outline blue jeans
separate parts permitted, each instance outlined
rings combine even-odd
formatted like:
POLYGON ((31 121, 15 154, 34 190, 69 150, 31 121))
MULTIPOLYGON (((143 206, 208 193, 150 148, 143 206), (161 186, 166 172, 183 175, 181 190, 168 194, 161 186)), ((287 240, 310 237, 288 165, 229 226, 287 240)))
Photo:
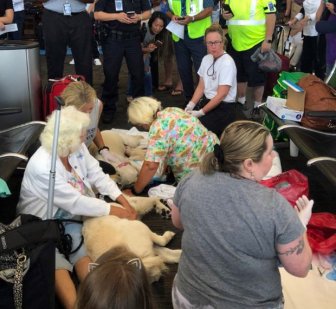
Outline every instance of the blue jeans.
POLYGON ((178 71, 180 75, 183 86, 186 103, 192 98, 194 91, 194 85, 192 69, 193 64, 196 74, 200 66, 202 59, 207 53, 206 47, 204 43, 204 36, 196 39, 191 39, 186 32, 185 34, 185 38, 174 43, 175 52, 178 71))

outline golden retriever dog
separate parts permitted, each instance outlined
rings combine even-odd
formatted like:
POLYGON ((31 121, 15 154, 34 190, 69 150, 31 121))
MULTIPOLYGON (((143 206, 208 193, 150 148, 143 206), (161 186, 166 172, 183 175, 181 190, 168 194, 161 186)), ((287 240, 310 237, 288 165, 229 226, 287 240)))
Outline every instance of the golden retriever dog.
MULTIPOLYGON (((157 281, 167 269, 165 263, 178 263, 181 254, 181 250, 173 250, 165 247, 174 236, 176 234, 171 231, 166 231, 163 235, 159 235, 151 231, 148 226, 138 220, 133 221, 108 215, 110 216, 106 216, 86 219, 83 226, 83 235, 88 255, 94 262, 102 254, 111 248, 122 245, 126 246, 135 254, 141 258, 146 269, 150 282, 157 281)), ((148 212, 154 208, 156 212, 167 218, 170 217, 170 209, 162 203, 158 197, 131 197, 125 196, 140 216, 148 212)), ((120 206, 118 203, 114 206, 120 206)))

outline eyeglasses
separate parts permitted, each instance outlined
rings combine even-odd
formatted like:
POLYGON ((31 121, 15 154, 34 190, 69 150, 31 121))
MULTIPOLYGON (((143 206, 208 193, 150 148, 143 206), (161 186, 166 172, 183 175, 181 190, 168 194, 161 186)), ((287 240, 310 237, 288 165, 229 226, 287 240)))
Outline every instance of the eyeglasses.
POLYGON ((206 45, 209 46, 217 46, 223 42, 221 41, 206 41, 206 45))

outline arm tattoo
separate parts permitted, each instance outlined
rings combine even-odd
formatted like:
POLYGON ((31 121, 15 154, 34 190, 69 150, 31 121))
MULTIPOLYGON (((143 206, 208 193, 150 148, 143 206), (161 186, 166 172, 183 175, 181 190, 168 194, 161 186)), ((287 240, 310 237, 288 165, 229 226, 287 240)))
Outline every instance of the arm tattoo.
POLYGON ((304 240, 302 239, 300 239, 298 244, 294 247, 293 248, 289 248, 287 251, 283 252, 278 252, 279 255, 284 255, 288 256, 294 254, 294 252, 297 256, 298 255, 302 253, 304 248, 304 240))

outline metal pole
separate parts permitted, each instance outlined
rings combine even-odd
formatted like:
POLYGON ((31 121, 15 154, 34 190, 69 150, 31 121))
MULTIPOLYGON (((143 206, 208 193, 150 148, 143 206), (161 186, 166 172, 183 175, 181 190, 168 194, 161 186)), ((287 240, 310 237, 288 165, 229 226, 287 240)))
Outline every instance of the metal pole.
POLYGON ((56 170, 57 148, 59 134, 60 122, 60 116, 61 108, 64 104, 63 100, 60 96, 55 96, 55 100, 57 104, 57 108, 55 112, 55 117, 54 132, 52 148, 51 159, 51 166, 49 180, 48 202, 47 207, 47 219, 52 219, 53 213, 52 215, 54 196, 54 190, 55 182, 56 170))

